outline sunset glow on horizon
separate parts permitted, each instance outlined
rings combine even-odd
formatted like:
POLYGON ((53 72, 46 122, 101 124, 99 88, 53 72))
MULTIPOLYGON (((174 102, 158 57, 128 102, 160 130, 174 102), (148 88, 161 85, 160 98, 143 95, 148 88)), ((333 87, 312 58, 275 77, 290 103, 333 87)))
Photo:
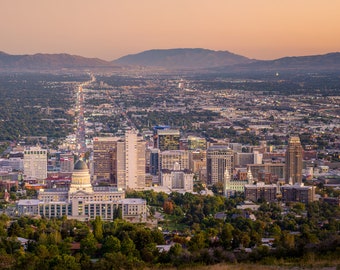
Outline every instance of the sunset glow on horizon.
POLYGON ((173 0, 169 1, 151 0, 102 0, 98 1, 86 0, 62 0, 56 1, 34 0, 27 1, 19 0, 2 0, 0 11, 0 33, 1 37, 0 50, 10 54, 65 53, 112 60, 128 54, 133 54, 152 49, 189 48, 203 48, 215 50, 225 50, 254 59, 274 59, 286 56, 295 56, 321 54, 340 51, 340 1, 336 0, 321 1, 317 0, 281 1, 257 0, 215 0, 211 1, 197 0, 173 0))

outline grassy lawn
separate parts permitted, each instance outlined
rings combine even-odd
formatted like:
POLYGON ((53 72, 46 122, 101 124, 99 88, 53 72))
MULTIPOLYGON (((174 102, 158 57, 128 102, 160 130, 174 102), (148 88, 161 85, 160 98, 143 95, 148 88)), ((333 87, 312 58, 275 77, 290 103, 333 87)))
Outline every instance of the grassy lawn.
POLYGON ((164 214, 164 221, 160 222, 159 223, 159 227, 160 225, 163 229, 163 231, 167 231, 165 230, 171 231, 175 231, 173 230, 179 231, 183 231, 188 228, 190 227, 182 223, 181 222, 182 217, 178 217, 178 216, 164 214))

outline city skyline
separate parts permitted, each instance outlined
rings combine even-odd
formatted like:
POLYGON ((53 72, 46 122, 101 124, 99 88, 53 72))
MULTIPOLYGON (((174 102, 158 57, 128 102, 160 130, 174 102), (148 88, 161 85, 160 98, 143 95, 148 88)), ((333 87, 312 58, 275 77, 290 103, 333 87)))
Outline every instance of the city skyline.
POLYGON ((203 48, 215 50, 225 50, 254 59, 274 59, 287 56, 300 56, 340 51, 340 21, 336 12, 340 9, 340 2, 333 0, 322 3, 316 0, 289 1, 277 2, 264 0, 254 1, 247 0, 235 1, 217 0, 213 2, 187 0, 163 2, 154 0, 146 1, 115 1, 103 0, 99 3, 91 1, 68 1, 48 2, 40 0, 26 1, 16 0, 12 1, 3 1, 0 13, 0 32, 2 39, 0 50, 10 54, 66 53, 112 60, 128 54, 133 54, 152 49, 187 48, 203 48))

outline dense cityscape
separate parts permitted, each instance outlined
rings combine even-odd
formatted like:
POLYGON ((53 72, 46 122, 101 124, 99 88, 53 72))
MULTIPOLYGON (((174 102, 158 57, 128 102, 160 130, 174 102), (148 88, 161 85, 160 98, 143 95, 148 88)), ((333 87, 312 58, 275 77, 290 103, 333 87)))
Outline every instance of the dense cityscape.
POLYGON ((197 73, 131 68, 123 72, 29 73, 2 73, 0 80, 0 141, 0 189, 1 206, 0 227, 0 269, 109 269, 162 268, 226 264, 237 269, 238 265, 257 265, 263 269, 272 265, 284 267, 335 267, 339 265, 340 227, 340 113, 339 76, 331 73, 287 73, 229 75, 216 73, 197 73))
POLYGON ((0 270, 88 270, 187 269, 210 270, 340 270, 340 30, 340 0, 301 0, 297 1, 239 0, 199 1, 195 0, 53 1, 39 0, 29 1, 11 0, 0 3, 0 270))

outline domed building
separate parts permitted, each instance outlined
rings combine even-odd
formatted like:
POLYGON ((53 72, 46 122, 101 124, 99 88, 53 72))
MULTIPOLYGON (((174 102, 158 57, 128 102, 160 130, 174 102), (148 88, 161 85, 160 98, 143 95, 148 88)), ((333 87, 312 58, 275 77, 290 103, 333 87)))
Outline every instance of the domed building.
MULTIPOLYGON (((117 215, 120 208, 124 219, 124 210, 131 201, 125 198, 125 192, 110 186, 92 186, 89 170, 87 164, 82 160, 78 160, 75 164, 71 182, 70 188, 63 188, 41 189, 38 195, 38 200, 20 200, 18 204, 18 214, 29 214, 24 209, 32 209, 32 204, 36 205, 35 213, 48 218, 66 216, 71 219, 86 220, 94 219, 96 216, 100 216, 103 220, 113 220, 117 215)), ((137 201, 139 205, 137 214, 136 211, 137 222, 144 222, 146 219, 146 200, 136 199, 133 202, 135 206, 137 201)), ((129 220, 134 221, 132 216, 127 217, 129 220)))
POLYGON ((91 179, 89 171, 87 166, 85 162, 81 160, 78 160, 75 164, 74 169, 72 175, 72 179, 69 192, 72 193, 80 190, 88 192, 93 192, 93 189, 91 183, 91 179))

